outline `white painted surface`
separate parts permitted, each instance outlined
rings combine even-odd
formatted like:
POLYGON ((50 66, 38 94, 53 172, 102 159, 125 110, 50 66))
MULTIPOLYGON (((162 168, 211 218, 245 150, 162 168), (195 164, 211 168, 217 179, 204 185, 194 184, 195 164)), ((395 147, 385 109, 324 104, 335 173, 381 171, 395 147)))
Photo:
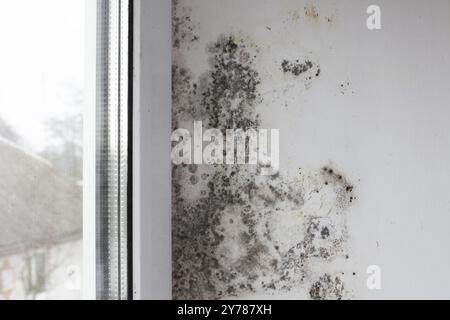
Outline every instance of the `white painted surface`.
MULTIPOLYGON (((446 1, 377 1, 382 13, 382 30, 369 31, 366 27, 368 1, 318 1, 314 3, 320 15, 333 16, 333 23, 305 19, 302 8, 310 2, 289 0, 275 1, 212 1, 192 0, 192 17, 202 25, 199 31, 200 43, 192 49, 188 64, 198 66, 198 73, 206 67, 204 44, 214 41, 219 34, 232 32, 251 37, 262 50, 257 63, 263 79, 261 92, 266 92, 262 119, 264 128, 280 128, 281 170, 295 171, 298 167, 316 169, 331 162, 355 182, 358 199, 348 215, 353 268, 357 276, 353 285, 356 298, 450 298, 450 256, 448 227, 450 223, 450 136, 448 132, 450 89, 450 70, 449 55, 450 3, 446 1), (280 59, 292 59, 310 54, 318 59, 322 72, 308 89, 301 83, 293 84, 278 72, 280 59), (382 291, 367 291, 365 269, 372 264, 380 265, 382 275, 382 291), (341 94, 340 84, 348 81, 350 85, 345 94, 341 94), (293 19, 296 9, 301 14, 301 19, 293 19), (279 89, 283 94, 270 94, 273 88, 279 89)), ((135 226, 139 248, 137 298, 168 297, 170 285, 170 168, 169 157, 170 99, 170 17, 167 1, 142 1, 140 13, 140 36, 139 101, 135 119, 136 130, 135 151, 135 208, 139 221, 135 226)))
POLYGON ((134 39, 135 43, 134 58, 135 67, 134 77, 133 160, 133 283, 135 299, 171 299, 171 214, 170 145, 171 123, 171 12, 170 1, 164 0, 135 1, 135 28, 134 39))

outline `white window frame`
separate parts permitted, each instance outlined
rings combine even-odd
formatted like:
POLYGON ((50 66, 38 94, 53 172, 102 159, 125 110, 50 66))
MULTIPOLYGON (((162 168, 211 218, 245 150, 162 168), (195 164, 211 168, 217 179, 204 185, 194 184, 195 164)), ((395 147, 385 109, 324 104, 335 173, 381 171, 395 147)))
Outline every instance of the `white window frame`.
POLYGON ((133 3, 128 0, 86 0, 86 77, 84 121, 84 147, 83 172, 84 176, 83 205, 83 298, 88 299, 113 299, 118 300, 131 299, 131 252, 130 248, 131 238, 131 201, 131 184, 129 170, 129 157, 131 153, 129 117, 131 107, 129 73, 129 54, 128 50, 130 35, 129 20, 130 16, 129 6, 133 3))
POLYGON ((171 226, 171 163, 170 159, 171 109, 171 54, 172 50, 171 35, 171 0, 135 0, 134 5, 134 33, 133 103, 133 295, 134 299, 171 299, 172 295, 171 226))

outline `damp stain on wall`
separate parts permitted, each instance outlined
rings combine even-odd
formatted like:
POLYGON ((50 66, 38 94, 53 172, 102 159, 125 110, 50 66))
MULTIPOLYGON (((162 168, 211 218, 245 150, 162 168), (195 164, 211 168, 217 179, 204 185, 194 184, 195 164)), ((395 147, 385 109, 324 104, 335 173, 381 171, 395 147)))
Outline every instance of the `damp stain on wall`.
POLYGON ((314 21, 318 21, 319 19, 319 14, 317 9, 314 5, 310 4, 306 6, 305 5, 304 10, 305 16, 309 19, 314 21))
POLYGON ((331 13, 325 14, 320 14, 318 9, 315 5, 311 4, 307 4, 301 9, 297 9, 289 11, 287 15, 287 19, 282 22, 285 23, 290 23, 296 26, 303 21, 309 23, 317 24, 324 23, 330 27, 334 25, 336 18, 335 14, 331 13))
MULTIPOLYGON (((291 294, 312 299, 346 299, 352 296, 351 287, 346 284, 343 270, 334 266, 333 261, 351 259, 348 244, 347 216, 351 205, 356 201, 356 188, 350 180, 335 164, 327 162, 327 166, 319 163, 316 169, 308 170, 299 169, 296 174, 280 172, 273 176, 262 176, 258 165, 173 165, 172 170, 172 222, 173 298, 178 299, 208 299, 291 294)), ((223 130, 236 128, 257 129, 262 125, 258 108, 264 100, 264 95, 260 92, 261 74, 254 63, 260 49, 251 39, 235 34, 222 34, 206 45, 205 50, 208 56, 208 68, 197 77, 181 58, 174 58, 172 74, 172 99, 173 129, 196 120, 202 120, 205 127, 223 130)), ((300 70, 298 75, 312 72, 317 78, 321 72, 319 66, 309 61, 284 61, 279 72, 288 72, 294 76, 298 76, 292 70, 300 70)), ((173 27, 173 32, 175 57, 181 57, 187 53, 183 42, 193 40, 180 34, 180 28, 173 27)), ((173 12, 188 12, 176 0, 173 12)))

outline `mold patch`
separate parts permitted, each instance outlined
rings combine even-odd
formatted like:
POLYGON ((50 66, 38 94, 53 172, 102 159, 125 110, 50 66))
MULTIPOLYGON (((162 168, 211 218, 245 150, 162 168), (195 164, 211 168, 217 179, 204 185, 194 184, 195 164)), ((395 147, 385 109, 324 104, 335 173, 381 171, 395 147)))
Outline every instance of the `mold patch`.
MULTIPOLYGON (((346 220, 347 210, 354 200, 354 188, 347 178, 332 166, 328 166, 292 176, 281 173, 274 176, 263 176, 259 174, 259 167, 255 165, 181 165, 172 167, 172 202, 173 298, 178 299, 213 299, 258 294, 281 294, 295 291, 311 298, 342 299, 347 293, 342 280, 336 276, 317 274, 316 263, 328 266, 336 259, 345 257, 348 253, 346 246, 348 236, 346 220)), ((259 50, 243 38, 233 35, 223 35, 206 47, 209 58, 209 69, 195 79, 188 67, 182 64, 181 59, 175 59, 173 67, 173 128, 201 119, 205 126, 221 130, 237 128, 247 129, 260 127, 260 121, 257 109, 263 99, 259 90, 261 80, 253 62, 259 50)), ((302 74, 314 71, 307 63, 307 69, 302 74)))
MULTIPOLYGON (((286 60, 283 60, 281 64, 281 68, 284 73, 290 73, 294 75, 294 76, 298 76, 304 73, 313 68, 313 64, 310 60, 306 60, 303 62, 299 62, 298 58, 295 62, 291 62, 285 59, 286 60)), ((317 75, 318 77, 320 73, 320 71, 319 70, 317 75)))
POLYGON ((342 281, 339 276, 332 276, 328 274, 325 274, 319 278, 311 287, 309 294, 312 300, 342 300, 344 296, 345 292, 344 286, 342 281))
POLYGON ((172 0, 172 42, 173 48, 190 47, 190 45, 199 41, 198 31, 199 27, 198 23, 193 22, 191 16, 191 10, 188 8, 181 5, 178 0, 172 0))
POLYGON ((310 59, 306 59, 303 61, 296 59, 295 61, 291 61, 284 59, 281 63, 280 69, 281 69, 283 73, 292 75, 296 78, 303 79, 306 88, 311 87, 312 81, 320 76, 321 72, 320 66, 316 63, 312 62, 310 59))

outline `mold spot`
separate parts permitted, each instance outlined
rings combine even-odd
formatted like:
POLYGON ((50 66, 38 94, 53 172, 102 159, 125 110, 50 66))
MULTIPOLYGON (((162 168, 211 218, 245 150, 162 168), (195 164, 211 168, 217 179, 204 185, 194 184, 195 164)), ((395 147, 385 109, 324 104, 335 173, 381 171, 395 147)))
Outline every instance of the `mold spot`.
POLYGON ((317 22, 319 17, 319 14, 316 7, 313 5, 312 4, 305 6, 304 9, 305 16, 311 20, 317 22))
POLYGON ((337 276, 332 276, 328 274, 324 274, 324 275, 320 277, 317 281, 313 283, 309 292, 311 299, 316 300, 342 300, 345 294, 344 290, 344 286, 342 280, 337 276))
POLYGON ((197 184, 199 180, 197 176, 196 175, 192 175, 190 178, 191 185, 192 184, 197 184))
POLYGON ((297 59, 296 62, 291 62, 285 59, 286 60, 283 60, 281 64, 281 68, 284 73, 290 73, 294 75, 294 76, 298 76, 313 68, 313 64, 310 60, 306 60, 300 63, 297 59))
POLYGON ((344 95, 348 93, 354 94, 355 92, 352 90, 350 81, 349 80, 342 82, 339 86, 339 90, 342 95, 344 95))
POLYGON ((328 26, 333 27, 336 23, 336 16, 333 14, 330 15, 325 17, 324 16, 324 20, 328 26))
POLYGON ((286 74, 290 74, 299 79, 303 80, 306 88, 308 88, 311 86, 313 79, 320 77, 321 71, 320 66, 309 59, 305 59, 303 62, 298 59, 294 61, 290 61, 284 58, 281 63, 281 68, 282 72, 286 74))

